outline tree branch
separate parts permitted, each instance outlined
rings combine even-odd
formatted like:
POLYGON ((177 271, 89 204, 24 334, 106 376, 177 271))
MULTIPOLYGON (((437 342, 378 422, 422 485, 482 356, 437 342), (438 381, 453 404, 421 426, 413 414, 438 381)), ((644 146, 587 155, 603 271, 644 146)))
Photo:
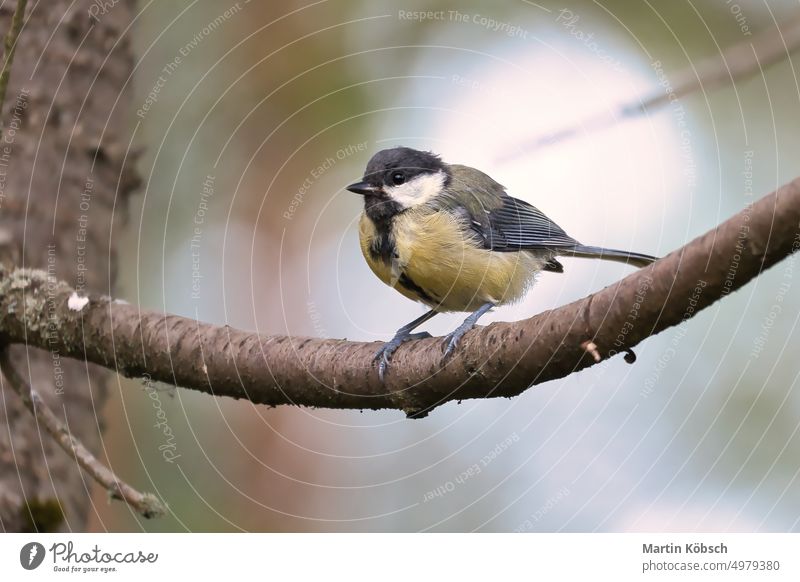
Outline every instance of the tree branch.
MULTIPOLYGON (((5 88, 2 176, 0 191, 0 262, 7 265, 41 265, 54 277, 73 280, 88 288, 110 292, 116 282, 117 219, 123 220, 129 196, 137 186, 137 175, 127 148, 130 140, 129 95, 125 82, 131 76, 135 62, 126 30, 131 26, 133 3, 120 1, 99 20, 90 20, 93 0, 48 0, 26 9, 24 0, 11 0, 0 5, 4 51, 2 78, 5 88)), ((5 383, 0 388, 3 412, 0 421, 0 531, 79 531, 86 528, 91 499, 85 493, 85 477, 54 439, 42 438, 42 427, 5 383)), ((110 372, 75 361, 53 359, 53 353, 9 346, 11 360, 25 367, 22 375, 48 405, 65 427, 94 455, 101 449, 104 404, 110 393, 110 372), (69 398, 58 398, 64 386, 69 386, 69 398)), ((7 311, 0 312, 0 330, 5 324, 7 311)))
POLYGON ((19 373, 10 360, 8 349, 3 347, 0 351, 0 367, 9 384, 38 422, 70 457, 95 480, 106 489, 112 498, 124 501, 146 518, 158 517, 166 514, 166 506, 152 494, 143 494, 120 479, 97 459, 68 429, 56 416, 37 393, 19 373))
MULTIPOLYGON (((635 118, 699 90, 710 90, 735 81, 745 79, 783 60, 800 47, 800 17, 796 17, 776 29, 765 30, 753 37, 727 48, 718 55, 707 58, 675 75, 674 81, 652 93, 618 106, 610 114, 606 112, 586 119, 581 124, 571 124, 556 131, 535 138, 514 148, 501 156, 500 161, 507 161, 557 143, 585 134, 590 131, 608 128, 623 120, 635 118)), ((651 63, 659 72, 661 67, 660 61, 651 63)))
POLYGON ((149 311, 99 295, 81 299, 67 284, 47 279, 45 272, 25 270, 0 271, 0 332, 5 340, 57 351, 59 355, 87 360, 131 377, 146 377, 215 395, 241 398, 268 405, 289 404, 342 409, 401 409, 411 416, 423 416, 430 410, 450 400, 518 395, 530 386, 565 376, 631 348, 648 337, 680 323, 740 287, 777 262, 800 249, 800 177, 748 207, 719 226, 657 262, 588 297, 519 322, 494 324, 468 332, 453 358, 441 368, 442 339, 428 339, 407 343, 397 351, 384 385, 371 361, 378 344, 281 336, 265 336, 149 311))

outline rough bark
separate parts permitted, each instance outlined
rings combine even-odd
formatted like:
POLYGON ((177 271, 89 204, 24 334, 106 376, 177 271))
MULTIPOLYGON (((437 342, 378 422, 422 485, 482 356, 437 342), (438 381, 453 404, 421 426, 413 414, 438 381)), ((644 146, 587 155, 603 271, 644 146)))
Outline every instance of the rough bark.
POLYGON ((633 347, 646 338, 687 319, 737 289, 769 267, 800 249, 800 178, 756 202, 711 231, 651 265, 586 298, 516 323, 496 323, 467 333, 453 358, 442 368, 442 339, 420 340, 400 347, 384 384, 379 380, 372 358, 378 344, 291 337, 264 336, 146 310, 102 296, 85 297, 40 271, 0 271, 0 312, 7 313, 1 329, 8 340, 39 347, 55 344, 61 354, 102 365, 130 377, 145 377, 220 396, 239 398, 270 405, 289 404, 334 408, 395 408, 417 417, 449 400, 517 395, 530 386, 567 375, 633 347), (24 297, 30 304, 20 309, 24 297))
MULTIPOLYGON (((123 163, 128 146, 126 100, 118 97, 130 76, 132 63, 125 29, 130 20, 127 3, 118 3, 98 20, 89 16, 90 1, 50 0, 31 4, 18 42, 2 116, 5 123, 0 153, 0 257, 5 264, 41 267, 73 285, 112 293, 115 279, 114 243, 110 236, 115 202, 117 215, 124 208, 126 196, 135 184, 135 174, 123 163)), ((58 445, 39 428, 20 400, 7 386, 0 387, 0 529, 5 531, 46 530, 83 530, 89 510, 91 483, 58 445)), ((53 345, 39 351, 23 342, 10 353, 22 375, 89 449, 97 453, 102 425, 101 413, 108 390, 109 373, 87 363, 66 360, 53 345)), ((6 33, 15 3, 6 3, 0 9, 0 32, 6 33)))

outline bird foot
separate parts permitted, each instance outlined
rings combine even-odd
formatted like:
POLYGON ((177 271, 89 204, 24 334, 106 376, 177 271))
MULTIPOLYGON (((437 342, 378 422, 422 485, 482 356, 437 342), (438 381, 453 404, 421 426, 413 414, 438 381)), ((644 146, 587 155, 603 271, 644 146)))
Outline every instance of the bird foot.
POLYGON ((445 349, 442 361, 445 362, 453 353, 463 336, 470 330, 474 328, 479 318, 495 306, 493 302, 487 302, 472 313, 452 332, 445 337, 445 349))
POLYGON ((386 372, 389 367, 391 358, 394 352, 404 343, 411 340, 426 339, 432 337, 429 332, 418 332, 416 333, 399 333, 391 340, 383 345, 375 354, 373 361, 379 362, 378 369, 380 380, 384 381, 386 372))
POLYGON ((458 327, 444 338, 445 351, 442 360, 445 361, 451 357, 459 343, 461 339, 467 332, 475 327, 475 323, 466 321, 458 327))

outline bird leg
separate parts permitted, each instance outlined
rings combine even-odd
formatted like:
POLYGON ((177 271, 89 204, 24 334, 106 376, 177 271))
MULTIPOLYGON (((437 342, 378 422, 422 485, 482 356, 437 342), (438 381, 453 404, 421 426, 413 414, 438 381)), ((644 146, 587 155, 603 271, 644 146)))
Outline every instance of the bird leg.
POLYGON ((412 340, 429 338, 432 336, 427 332, 411 333, 415 328, 429 320, 438 312, 431 310, 409 323, 400 328, 392 339, 381 347, 375 354, 374 361, 380 361, 378 370, 381 381, 383 381, 392 356, 402 343, 412 340))
POLYGON ((493 302, 487 302, 480 307, 466 318, 463 323, 447 336, 445 338, 446 347, 443 359, 446 359, 450 357, 464 334, 475 326, 479 318, 495 306, 493 302))

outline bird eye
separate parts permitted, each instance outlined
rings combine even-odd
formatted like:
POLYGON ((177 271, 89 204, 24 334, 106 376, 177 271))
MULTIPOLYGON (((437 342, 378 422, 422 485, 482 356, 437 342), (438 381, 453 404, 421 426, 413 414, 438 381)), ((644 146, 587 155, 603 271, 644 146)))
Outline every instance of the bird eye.
POLYGON ((403 173, 401 172, 396 172, 392 174, 391 179, 394 185, 400 185, 404 183, 405 181, 405 177, 403 173))

